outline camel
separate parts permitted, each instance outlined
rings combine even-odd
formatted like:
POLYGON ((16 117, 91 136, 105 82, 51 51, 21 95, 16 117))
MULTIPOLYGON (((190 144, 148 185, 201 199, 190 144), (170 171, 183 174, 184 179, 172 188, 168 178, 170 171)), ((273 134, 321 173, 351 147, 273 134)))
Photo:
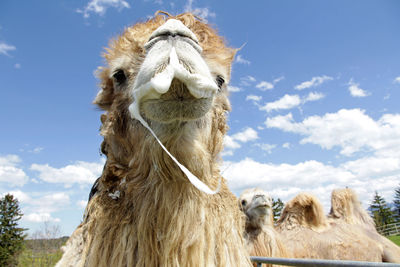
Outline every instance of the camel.
MULTIPOLYGON (((276 228, 282 238, 282 242, 295 258, 304 258, 363 261, 378 262, 388 261, 397 262, 395 255, 386 252, 386 248, 384 244, 376 240, 375 236, 370 234, 370 230, 366 230, 370 226, 364 227, 358 223, 348 224, 345 218, 341 219, 335 219, 329 218, 324 214, 322 206, 316 197, 308 193, 301 193, 286 204, 276 228)), ((345 211, 340 214, 346 214, 347 210, 342 205, 334 205, 332 215, 334 212, 345 211)), ((362 222, 359 218, 357 222, 362 222)))
MULTIPOLYGON (((272 204, 272 199, 268 193, 258 188, 252 188, 244 191, 239 198, 239 205, 246 216, 245 233, 244 235, 246 240, 248 250, 251 256, 272 257, 289 257, 288 253, 281 241, 279 235, 274 228, 272 204)), ((265 265, 269 267, 273 265, 265 265)))
POLYGON ((375 224, 372 218, 362 206, 356 193, 351 188, 346 188, 344 189, 336 189, 332 191, 331 198, 331 209, 328 217, 332 223, 339 224, 350 224, 359 226, 367 236, 383 246, 383 261, 400 263, 400 247, 385 237, 379 234, 376 229, 375 224))
POLYGON ((153 18, 125 29, 122 35, 111 42, 104 55, 108 65, 99 69, 100 91, 93 102, 106 112, 101 115, 101 134, 104 138, 101 148, 107 158, 102 175, 94 185, 85 213, 83 221, 74 232, 64 248, 64 255, 56 266, 251 266, 242 231, 245 222, 244 217, 237 204, 237 199, 229 189, 219 170, 223 138, 227 131, 226 115, 230 108, 227 87, 230 77, 231 66, 236 50, 226 46, 222 37, 218 36, 215 30, 190 13, 173 16, 165 12, 157 12, 153 18))

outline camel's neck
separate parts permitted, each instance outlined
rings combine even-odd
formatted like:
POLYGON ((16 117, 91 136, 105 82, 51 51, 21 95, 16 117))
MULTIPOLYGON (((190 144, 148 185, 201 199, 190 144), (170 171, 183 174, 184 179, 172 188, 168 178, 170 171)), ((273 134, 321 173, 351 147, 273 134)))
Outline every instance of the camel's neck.
MULTIPOLYGON (((117 173, 112 174, 114 180, 121 180, 125 178, 126 181, 135 180, 149 180, 153 182, 164 181, 169 181, 183 183, 187 183, 187 179, 185 175, 178 166, 172 159, 161 147, 155 138, 148 130, 138 125, 134 135, 127 138, 108 138, 107 142, 112 150, 108 155, 106 169, 122 169, 117 173)), ((204 122, 194 121, 193 122, 177 123, 170 125, 155 124, 151 125, 155 133, 163 144, 176 159, 192 173, 212 189, 216 188, 215 178, 218 174, 218 167, 216 163, 216 151, 210 149, 210 144, 214 143, 213 136, 204 122)))

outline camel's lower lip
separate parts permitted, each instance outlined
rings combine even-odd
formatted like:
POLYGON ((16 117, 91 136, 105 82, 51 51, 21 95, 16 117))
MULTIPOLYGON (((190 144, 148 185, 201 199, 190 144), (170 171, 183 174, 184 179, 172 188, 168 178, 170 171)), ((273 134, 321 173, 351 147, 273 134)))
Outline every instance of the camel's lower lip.
POLYGON ((169 99, 165 100, 161 99, 151 99, 143 101, 140 106, 140 112, 147 118, 151 120, 160 122, 167 123, 175 121, 186 121, 198 119, 202 117, 210 110, 212 102, 212 98, 202 98, 198 99, 194 98, 187 99, 183 98, 179 98, 175 99, 169 99))

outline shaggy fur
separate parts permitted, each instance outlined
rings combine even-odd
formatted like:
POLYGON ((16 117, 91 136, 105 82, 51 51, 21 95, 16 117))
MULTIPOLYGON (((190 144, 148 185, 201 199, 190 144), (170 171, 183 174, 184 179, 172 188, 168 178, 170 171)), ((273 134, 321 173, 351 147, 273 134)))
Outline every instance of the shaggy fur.
MULTIPOLYGON (((108 157, 103 172, 98 182, 96 193, 88 204, 84 220, 71 237, 65 248, 65 252, 58 266, 245 266, 251 265, 243 238, 244 218, 237 205, 237 200, 228 188, 223 178, 220 191, 214 195, 208 195, 195 188, 177 166, 160 147, 153 136, 136 120, 131 118, 128 108, 134 99, 129 89, 133 85, 141 65, 146 56, 144 45, 155 30, 169 19, 173 18, 180 21, 195 34, 203 51, 201 55, 213 76, 219 75, 228 83, 235 50, 226 47, 222 38, 217 35, 215 31, 189 13, 173 16, 158 13, 154 18, 126 29, 122 35, 112 42, 104 56, 109 66, 100 68, 101 89, 94 103, 107 112, 101 116, 102 125, 101 133, 104 138, 101 151, 108 157), (113 76, 119 70, 123 70, 127 80, 122 84, 117 82, 113 76)), ((194 174, 212 189, 216 188, 221 177, 219 169, 219 164, 223 138, 227 130, 226 114, 230 109, 225 83, 213 97, 209 109, 204 116, 185 119, 178 118, 167 123, 144 117, 162 142, 175 157, 194 174)), ((188 99, 186 93, 179 92, 183 86, 180 81, 174 80, 169 91, 158 100, 164 105, 178 98, 188 99)))
POLYGON ((340 260, 354 260, 380 262, 385 261, 383 249, 383 246, 365 233, 364 229, 358 225, 342 223, 331 222, 324 214, 322 206, 316 197, 310 194, 302 193, 287 203, 277 224, 277 231, 281 234, 282 240, 287 249, 297 258, 333 259, 340 260))
MULTIPOLYGON (((281 241, 279 234, 275 231, 274 227, 272 205, 272 199, 267 193, 260 189, 256 188, 244 190, 239 199, 239 205, 246 216, 245 237, 248 250, 251 256, 274 257, 289 257, 288 253, 281 241)), ((268 264, 267 266, 273 266, 268 264)))
POLYGON ((383 251, 382 260, 386 262, 393 262, 400 263, 400 247, 385 237, 379 234, 376 230, 374 221, 368 214, 366 210, 362 208, 361 203, 358 199, 357 194, 351 189, 347 188, 345 189, 336 189, 332 191, 331 204, 331 210, 329 216, 332 223, 337 224, 346 224, 357 225, 367 236, 383 246, 383 251))
POLYGON ((342 220, 346 223, 351 224, 356 224, 364 226, 370 229, 375 231, 375 224, 373 220, 369 215, 366 210, 362 208, 361 203, 358 199, 357 195, 353 190, 349 188, 343 189, 336 189, 332 191, 331 198, 331 209, 328 217, 332 219, 342 220))

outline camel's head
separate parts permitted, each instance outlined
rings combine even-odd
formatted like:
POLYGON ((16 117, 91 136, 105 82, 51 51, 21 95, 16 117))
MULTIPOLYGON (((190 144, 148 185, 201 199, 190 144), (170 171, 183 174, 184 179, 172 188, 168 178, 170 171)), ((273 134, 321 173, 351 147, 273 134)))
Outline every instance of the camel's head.
POLYGON ((273 220, 272 199, 269 194, 262 190, 258 188, 254 188, 245 190, 241 195, 239 199, 239 205, 241 209, 245 214, 247 218, 247 224, 253 228, 261 228, 264 226, 273 226, 273 220))
POLYGON ((116 119, 121 119, 125 130, 133 120, 142 118, 151 125, 176 125, 176 123, 192 121, 205 117, 218 102, 225 111, 229 110, 229 103, 226 97, 226 86, 230 78, 231 64, 236 50, 226 47, 222 38, 218 36, 214 30, 191 14, 187 13, 175 16, 164 13, 158 12, 155 17, 143 23, 139 23, 126 29, 120 37, 112 42, 105 55, 108 65, 100 69, 101 89, 94 102, 116 119))

